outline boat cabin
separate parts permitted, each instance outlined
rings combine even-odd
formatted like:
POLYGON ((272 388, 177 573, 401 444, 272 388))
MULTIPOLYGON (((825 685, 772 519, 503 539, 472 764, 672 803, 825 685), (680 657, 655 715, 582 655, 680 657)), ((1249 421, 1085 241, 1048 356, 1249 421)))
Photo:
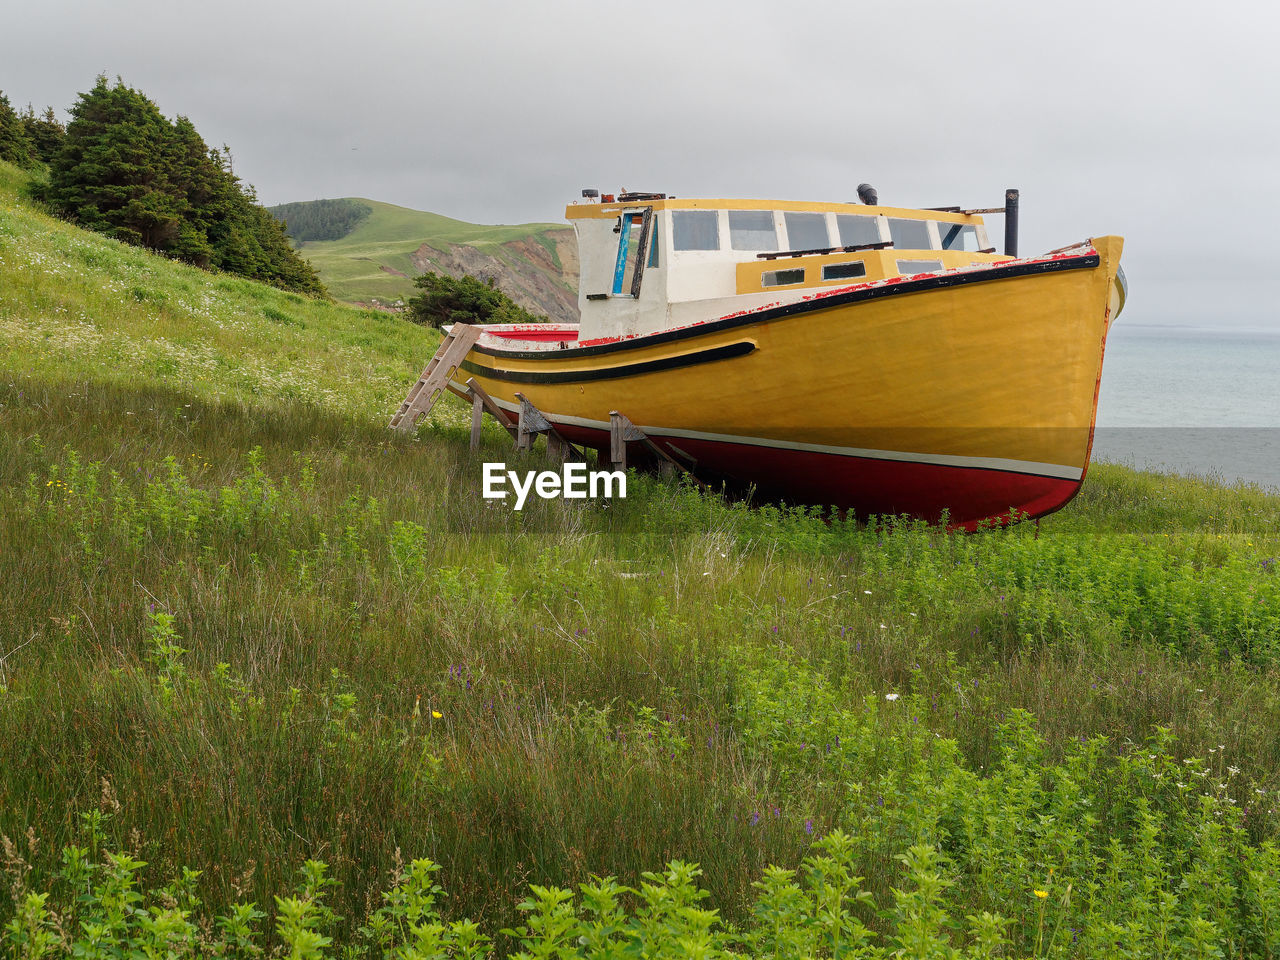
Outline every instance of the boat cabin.
POLYGON ((580 260, 578 343, 638 336, 811 296, 822 291, 904 276, 945 271, 1009 259, 990 248, 982 217, 956 209, 920 210, 862 204, 726 199, 677 199, 658 194, 623 194, 569 204, 565 215, 575 228, 580 260))

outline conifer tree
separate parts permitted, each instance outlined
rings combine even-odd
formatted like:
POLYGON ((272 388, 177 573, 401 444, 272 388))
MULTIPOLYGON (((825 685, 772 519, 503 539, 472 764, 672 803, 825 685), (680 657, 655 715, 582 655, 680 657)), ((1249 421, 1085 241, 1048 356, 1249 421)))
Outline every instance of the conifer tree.
POLYGON ((19 116, 26 133, 33 145, 36 158, 47 164, 60 148, 65 137, 65 126, 58 120, 53 107, 47 107, 43 114, 37 115, 30 104, 19 116))
POLYGON ((281 224, 257 204, 252 188, 244 187, 224 163, 223 153, 209 148, 185 116, 170 123, 149 98, 118 80, 114 86, 101 75, 91 91, 80 95, 60 146, 51 159, 49 181, 41 197, 83 226, 206 268, 217 268, 313 295, 326 295, 316 273, 290 247, 281 224))
POLYGON ((165 152, 170 126, 151 100, 120 82, 109 86, 105 76, 99 76, 95 87, 73 106, 64 142, 50 165, 50 182, 43 198, 86 227, 128 242, 167 252, 180 235, 185 203, 168 179, 171 165, 165 152))
POLYGON ((36 163, 35 147, 28 135, 20 119, 13 109, 7 97, 0 91, 0 160, 28 168, 36 163))
POLYGON ((488 324, 493 323, 530 323, 545 322, 547 318, 534 315, 517 304, 497 287, 495 278, 466 275, 460 277, 426 272, 415 279, 414 283, 423 293, 408 300, 409 318, 415 322, 437 327, 452 323, 488 324))

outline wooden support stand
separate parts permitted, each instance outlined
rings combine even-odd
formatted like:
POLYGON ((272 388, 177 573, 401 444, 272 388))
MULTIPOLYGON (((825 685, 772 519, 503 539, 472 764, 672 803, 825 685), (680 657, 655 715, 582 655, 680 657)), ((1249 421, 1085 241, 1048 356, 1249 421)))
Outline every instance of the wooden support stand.
MULTIPOLYGON (((511 436, 518 451, 531 451, 539 434, 546 434, 550 456, 564 461, 582 456, 557 430, 552 423, 521 393, 514 394, 521 406, 515 421, 472 377, 465 382, 472 402, 470 445, 472 450, 479 449, 483 416, 487 411, 511 436)), ((390 428, 408 431, 427 413, 447 387, 453 374, 460 366, 481 333, 477 325, 454 324, 390 422, 390 428)), ((627 444, 639 442, 657 457, 661 474, 668 477, 678 469, 692 476, 688 468, 674 459, 619 411, 610 411, 610 462, 615 469, 627 469, 627 444)))
POLYGON ((610 457, 613 468, 623 470, 627 469, 627 443, 632 442, 639 442, 658 458, 660 473, 664 476, 670 476, 677 470, 682 471, 701 486, 705 486, 685 465, 681 464, 655 443, 639 428, 634 425, 626 416, 618 411, 610 411, 610 457))
POLYGON ((517 450, 531 451, 538 434, 546 434, 550 456, 567 461, 576 455, 575 449, 522 393, 514 394, 521 404, 517 420, 513 421, 508 413, 500 407, 474 379, 470 378, 467 382, 468 391, 472 398, 472 415, 470 443, 472 451, 479 448, 483 416, 486 412, 493 416, 513 438, 517 450))
POLYGON ((482 419, 485 412, 490 413, 511 435, 514 441, 518 436, 518 425, 512 422, 510 417, 487 393, 472 377, 467 382, 468 391, 472 398, 472 418, 470 440, 470 449, 475 450, 479 449, 482 419))

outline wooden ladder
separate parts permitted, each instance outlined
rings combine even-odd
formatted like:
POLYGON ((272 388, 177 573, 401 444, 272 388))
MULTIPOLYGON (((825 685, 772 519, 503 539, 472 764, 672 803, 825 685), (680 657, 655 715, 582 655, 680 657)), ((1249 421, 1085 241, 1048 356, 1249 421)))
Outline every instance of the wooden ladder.
POLYGON ((480 335, 481 329, 479 325, 455 323, 448 332, 435 353, 389 423, 390 428, 405 431, 411 430, 420 418, 427 413, 447 386, 454 370, 458 368, 480 335))

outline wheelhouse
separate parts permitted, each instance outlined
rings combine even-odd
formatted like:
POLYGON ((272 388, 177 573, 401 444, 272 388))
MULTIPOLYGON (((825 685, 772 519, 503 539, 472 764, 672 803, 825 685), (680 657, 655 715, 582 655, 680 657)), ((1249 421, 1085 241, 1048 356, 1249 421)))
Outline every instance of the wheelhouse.
POLYGON ((853 203, 819 203, 734 199, 676 199, 657 194, 625 194, 569 205, 565 217, 575 226, 581 263, 579 300, 582 316, 578 342, 641 335, 693 323, 707 318, 805 298, 826 290, 920 274, 941 272, 1007 260, 990 246, 982 216, 957 209, 920 210, 853 203))

